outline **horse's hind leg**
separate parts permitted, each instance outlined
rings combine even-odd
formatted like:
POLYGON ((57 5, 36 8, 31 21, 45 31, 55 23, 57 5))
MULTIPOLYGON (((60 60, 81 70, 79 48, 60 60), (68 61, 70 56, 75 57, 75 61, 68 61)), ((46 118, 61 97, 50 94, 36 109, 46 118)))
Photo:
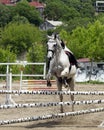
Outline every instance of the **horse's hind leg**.
MULTIPOLYGON (((75 81, 74 83, 74 78, 71 78, 70 83, 69 81, 70 91, 74 91, 75 81)), ((71 101, 74 101, 74 95, 71 95, 71 101)), ((74 105, 72 103, 72 111, 74 111, 74 105)))
POLYGON ((69 85, 67 81, 67 77, 64 77, 63 80, 64 87, 67 88, 69 87, 69 85))
MULTIPOLYGON (((57 83, 58 91, 62 91, 62 78, 57 78, 57 83)), ((61 94, 60 96, 59 94, 60 102, 64 101, 63 100, 63 95, 61 94)), ((60 112, 63 113, 63 105, 61 105, 60 108, 60 112)))

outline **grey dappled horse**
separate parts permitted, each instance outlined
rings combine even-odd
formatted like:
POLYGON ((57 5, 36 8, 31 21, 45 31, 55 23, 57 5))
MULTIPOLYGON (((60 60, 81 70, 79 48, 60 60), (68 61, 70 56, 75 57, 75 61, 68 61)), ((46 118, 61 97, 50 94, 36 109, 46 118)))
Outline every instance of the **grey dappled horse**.
MULTIPOLYGON (((51 84, 50 82, 51 76, 55 76, 56 78, 57 83, 58 91, 62 91, 62 86, 66 87, 68 91, 69 90, 74 91, 75 82, 74 77, 76 73, 77 68, 76 65, 71 65, 71 64, 69 60, 68 56, 65 52, 61 45, 61 41, 59 37, 57 36, 59 35, 51 35, 53 36, 48 36, 49 39, 47 43, 47 58, 48 58, 50 62, 48 71, 47 76, 47 81, 48 85, 52 85, 51 84)), ((63 100, 63 95, 60 95, 59 98, 60 98, 60 102, 64 101, 63 100)), ((71 94, 71 98, 72 102, 74 100, 74 96, 72 95, 71 94)), ((63 106, 61 106, 61 112, 63 112, 63 106)), ((74 107, 72 104, 72 111, 74 111, 74 107)))

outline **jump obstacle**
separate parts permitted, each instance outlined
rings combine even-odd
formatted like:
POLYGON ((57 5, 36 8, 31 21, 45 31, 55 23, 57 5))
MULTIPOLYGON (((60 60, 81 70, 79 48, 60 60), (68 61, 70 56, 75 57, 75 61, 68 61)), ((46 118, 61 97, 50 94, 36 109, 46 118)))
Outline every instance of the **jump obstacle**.
MULTIPOLYGON (((94 109, 84 110, 72 112, 60 113, 50 115, 36 116, 29 117, 16 119, 8 120, 2 120, 0 121, 0 125, 10 124, 17 123, 27 122, 34 121, 50 119, 61 118, 69 116, 75 116, 80 115, 87 114, 91 113, 104 112, 104 108, 102 107, 103 108, 98 108, 94 109)), ((10 90, 0 90, 0 94, 5 94, 9 95, 14 94, 26 94, 37 95, 35 94, 42 95, 104 95, 104 91, 63 91, 49 90, 45 91, 47 90, 34 91, 24 90, 14 90, 8 89, 10 90)), ((104 103, 104 100, 90 100, 86 101, 81 101, 65 102, 56 102, 42 103, 38 103, 22 104, 14 104, 4 105, 0 105, 0 109, 18 108, 25 108, 32 107, 30 108, 37 107, 49 107, 56 106, 60 105, 58 106, 70 105, 74 105, 91 104, 99 104, 104 103)))
POLYGON ((39 91, 36 91, 22 90, 21 91, 17 90, 8 90, 10 91, 6 90, 0 90, 0 94, 26 94, 37 95, 35 94, 44 95, 104 95, 104 91, 58 91, 52 90, 54 91, 50 90, 45 91, 47 90, 45 90, 41 91, 43 90, 39 91))
MULTIPOLYGON (((87 114, 91 113, 104 112, 104 108, 102 106, 101 108, 91 109, 78 111, 72 112, 59 113, 50 115, 36 116, 29 117, 16 119, 8 120, 4 120, 0 121, 0 125, 10 124, 17 123, 27 122, 34 121, 43 120, 48 119, 61 118, 69 116, 75 116, 80 115, 87 114)), ((34 94, 45 95, 62 95, 60 94, 69 95, 104 95, 104 91, 83 91, 85 92, 81 91, 36 91, 20 90, 22 91, 17 90, 13 90, 9 91, 5 90, 0 90, 0 94, 31 94, 36 95, 34 94)), ((89 100, 87 101, 80 101, 64 102, 55 102, 51 103, 53 102, 45 103, 39 103, 23 104, 7 105, 0 105, 0 109, 18 108, 37 107, 45 107, 61 105, 75 105, 86 104, 90 104, 94 103, 97 104, 104 103, 104 100, 89 100)))
MULTIPOLYGON (((49 90, 45 91, 47 90, 35 91, 23 90, 19 89, 21 90, 12 90, 11 86, 11 82, 9 82, 10 86, 10 88, 6 90, 0 90, 0 94, 4 94, 8 95, 7 98, 7 100, 10 99, 12 103, 14 101, 11 98, 11 94, 26 94, 37 95, 35 94, 44 95, 104 95, 104 91, 63 91, 49 90)), ((100 108, 92 109, 76 111, 75 112, 71 112, 59 113, 50 115, 36 116, 29 117, 16 119, 8 120, 4 120, 0 121, 0 125, 10 124, 17 123, 26 122, 42 120, 50 119, 61 118, 69 116, 75 116, 80 115, 87 114, 91 113, 104 112, 104 108, 102 107, 100 108)), ((54 102, 42 103, 38 103, 22 104, 16 104, 16 103, 5 105, 0 105, 0 109, 4 109, 17 108, 25 108, 32 107, 30 108, 39 107, 49 107, 56 106, 60 105, 58 106, 70 105, 74 105, 91 104, 99 104, 104 103, 104 100, 89 100, 85 101, 76 101, 68 102, 70 101, 66 102, 54 102)), ((12 76, 10 73, 9 78, 10 76, 9 80, 11 80, 11 76, 12 76)), ((28 81, 28 84, 32 83, 30 82, 32 81, 28 81)), ((8 81, 7 84, 8 86, 8 81)))
POLYGON ((84 110, 72 112, 60 113, 50 115, 36 116, 22 118, 9 120, 4 120, 0 121, 0 125, 10 124, 17 123, 27 122, 34 121, 42 120, 51 119, 61 118, 69 116, 74 116, 87 114, 91 113, 104 112, 104 108, 102 107, 103 108, 98 108, 94 109, 84 110))
POLYGON ((85 105, 92 104, 99 104, 104 103, 104 100, 87 100, 83 101, 84 100, 80 101, 74 101, 60 102, 52 102, 44 103, 46 102, 38 103, 33 103, 25 104, 27 103, 23 104, 17 104, 11 105, 13 104, 7 105, 0 105, 0 109, 4 109, 19 108, 27 108, 42 107, 46 107, 59 106, 63 106, 68 105, 66 106, 75 105, 80 105, 87 104, 85 105))
POLYGON ((23 80, 21 81, 23 90, 25 87, 25 91, 26 89, 29 90, 57 90, 56 83, 56 81, 55 80, 51 80, 52 86, 53 87, 47 87, 47 81, 45 80, 23 80))

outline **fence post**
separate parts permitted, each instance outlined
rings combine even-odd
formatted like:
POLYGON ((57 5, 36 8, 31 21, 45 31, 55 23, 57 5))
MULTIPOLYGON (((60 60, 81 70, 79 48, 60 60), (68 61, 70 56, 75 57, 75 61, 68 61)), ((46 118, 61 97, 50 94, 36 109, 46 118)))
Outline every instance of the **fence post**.
MULTIPOLYGON (((11 91, 12 89, 12 74, 10 69, 10 73, 9 70, 9 65, 7 65, 7 71, 6 75, 7 73, 6 78, 6 87, 8 91, 11 91)), ((5 104, 8 105, 12 104, 16 104, 13 100, 11 96, 11 94, 6 94, 6 99, 5 104)))
POLYGON ((20 92, 22 89, 22 82, 23 70, 21 70, 20 77, 20 92))
POLYGON ((44 73, 43 71, 44 74, 43 79, 47 78, 46 77, 46 63, 44 63, 44 73))
MULTIPOLYGON (((9 90, 9 85, 8 87, 9 83, 9 65, 7 63, 6 76, 6 89, 9 90)), ((8 106, 9 102, 9 94, 6 94, 6 99, 5 104, 7 104, 8 106)))

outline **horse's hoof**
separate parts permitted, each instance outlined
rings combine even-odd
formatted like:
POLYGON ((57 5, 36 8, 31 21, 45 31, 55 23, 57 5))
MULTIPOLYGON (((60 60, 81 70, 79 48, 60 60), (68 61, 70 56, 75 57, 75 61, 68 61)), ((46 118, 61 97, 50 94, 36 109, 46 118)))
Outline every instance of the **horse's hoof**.
POLYGON ((65 88, 68 88, 68 85, 64 85, 65 88))
POLYGON ((51 87, 53 85, 49 82, 47 82, 47 87, 51 87))

